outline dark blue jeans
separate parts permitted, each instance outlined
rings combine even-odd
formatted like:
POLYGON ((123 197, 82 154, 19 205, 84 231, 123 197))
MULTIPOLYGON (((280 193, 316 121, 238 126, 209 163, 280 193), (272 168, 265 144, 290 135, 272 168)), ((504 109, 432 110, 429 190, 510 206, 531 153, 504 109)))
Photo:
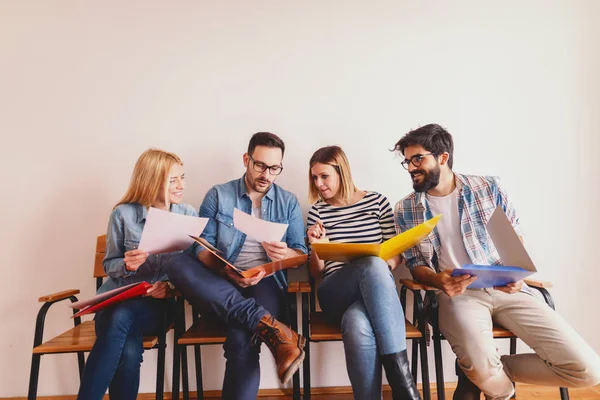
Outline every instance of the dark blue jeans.
POLYGON ((101 400, 108 388, 111 399, 126 400, 135 400, 139 390, 140 369, 143 351, 143 336, 157 334, 166 315, 172 315, 172 300, 160 300, 148 297, 140 297, 123 302, 112 307, 98 312, 95 317, 96 342, 87 359, 77 399, 82 400, 101 400))
POLYGON ((252 340, 260 319, 268 313, 281 320, 285 315, 283 292, 272 277, 261 280, 256 286, 241 288, 207 267, 198 260, 186 254, 174 256, 168 268, 169 279, 195 308, 217 318, 227 326, 227 338, 223 347, 226 359, 226 368, 221 397, 226 400, 253 400, 257 398, 260 381, 260 365, 259 360, 260 342, 252 340))

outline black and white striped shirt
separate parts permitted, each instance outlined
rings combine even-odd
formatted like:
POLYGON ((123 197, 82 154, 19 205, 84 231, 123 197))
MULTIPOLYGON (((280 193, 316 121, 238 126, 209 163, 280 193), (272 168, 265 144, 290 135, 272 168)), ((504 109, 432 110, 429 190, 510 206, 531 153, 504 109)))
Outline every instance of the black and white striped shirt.
MULTIPOLYGON (((369 191, 362 199, 353 205, 345 206, 332 206, 322 201, 315 203, 311 208, 308 214, 307 223, 308 227, 313 225, 320 219, 326 231, 326 236, 330 242, 355 243, 380 243, 395 236, 396 232, 392 209, 387 198, 379 193, 369 191)), ((324 278, 342 267, 345 263, 333 261, 325 261, 325 267, 322 274, 324 278)))

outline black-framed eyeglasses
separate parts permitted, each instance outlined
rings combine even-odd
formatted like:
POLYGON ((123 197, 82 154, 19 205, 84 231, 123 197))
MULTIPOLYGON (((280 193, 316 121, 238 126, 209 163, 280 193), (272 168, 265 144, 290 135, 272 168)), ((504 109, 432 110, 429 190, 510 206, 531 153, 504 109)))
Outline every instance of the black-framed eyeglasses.
POLYGON ((408 170, 408 167, 411 162, 417 169, 421 164, 424 158, 429 155, 435 156, 435 154, 433 153, 427 153, 423 154, 418 154, 408 159, 403 160, 401 163, 405 170, 408 170))
POLYGON ((270 174, 273 175, 278 175, 282 173, 283 167, 284 166, 280 165, 269 166, 262 162, 254 160, 251 155, 247 154, 252 162, 254 171, 262 173, 268 169, 270 174))

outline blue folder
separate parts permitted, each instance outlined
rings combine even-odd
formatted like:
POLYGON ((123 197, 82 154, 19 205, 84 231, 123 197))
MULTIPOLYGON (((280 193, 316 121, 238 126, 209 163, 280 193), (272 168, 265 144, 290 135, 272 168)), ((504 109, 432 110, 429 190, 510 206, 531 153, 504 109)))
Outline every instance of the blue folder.
POLYGON ((493 266, 485 265, 463 265, 461 269, 453 269, 451 276, 457 276, 466 275, 477 276, 477 279, 467 287, 471 289, 488 288, 499 286, 505 286, 509 283, 512 283, 525 278, 536 272, 534 271, 528 271, 521 267, 497 265, 493 266))

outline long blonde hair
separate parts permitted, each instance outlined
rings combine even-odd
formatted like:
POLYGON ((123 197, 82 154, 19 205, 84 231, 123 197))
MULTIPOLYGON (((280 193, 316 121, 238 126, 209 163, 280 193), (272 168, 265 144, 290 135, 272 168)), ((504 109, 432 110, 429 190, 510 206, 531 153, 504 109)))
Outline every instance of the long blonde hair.
POLYGON ((128 189, 124 196, 115 206, 127 203, 138 203, 146 207, 152 206, 157 200, 161 190, 165 191, 165 200, 170 207, 168 194, 169 180, 169 173, 172 166, 176 164, 184 165, 179 157, 173 153, 168 152, 155 148, 151 148, 142 153, 135 164, 128 189))
POLYGON ((349 162, 343 150, 338 146, 328 146, 319 149, 313 154, 309 162, 309 169, 308 173, 309 179, 309 202, 312 204, 319 200, 324 200, 318 188, 315 186, 311 171, 312 167, 317 163, 331 165, 339 175, 341 184, 339 189, 341 199, 348 201, 357 190, 352 178, 349 162))

